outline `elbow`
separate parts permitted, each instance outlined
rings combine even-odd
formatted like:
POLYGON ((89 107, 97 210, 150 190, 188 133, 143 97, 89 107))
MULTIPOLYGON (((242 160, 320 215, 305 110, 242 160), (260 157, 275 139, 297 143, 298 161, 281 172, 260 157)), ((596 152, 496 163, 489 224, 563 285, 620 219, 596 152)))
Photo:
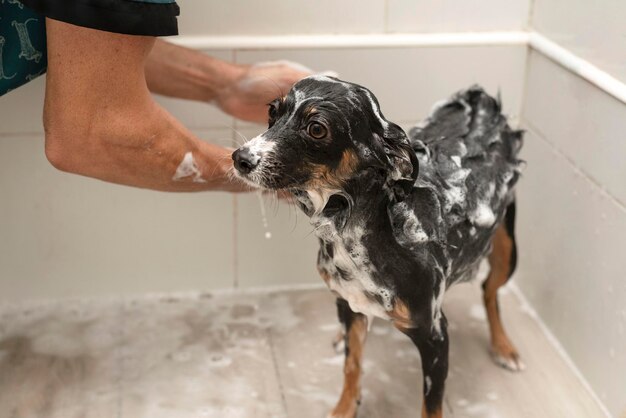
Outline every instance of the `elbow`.
POLYGON ((74 172, 70 159, 72 153, 68 146, 64 145, 63 137, 52 133, 46 132, 45 139, 45 154, 48 161, 52 166, 58 170, 65 172, 74 172))
POLYGON ((84 146, 82 146, 73 139, 76 136, 54 132, 46 131, 45 138, 45 154, 48 161, 53 167, 60 171, 75 174, 84 174, 87 164, 84 146))

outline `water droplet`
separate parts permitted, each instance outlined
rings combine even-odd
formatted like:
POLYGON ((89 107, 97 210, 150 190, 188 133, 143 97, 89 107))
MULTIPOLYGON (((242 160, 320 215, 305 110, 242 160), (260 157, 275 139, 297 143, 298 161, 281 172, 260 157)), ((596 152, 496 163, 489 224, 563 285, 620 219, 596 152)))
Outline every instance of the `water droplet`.
POLYGON ((272 235, 269 229, 266 212, 264 203, 263 198, 262 191, 258 191, 257 193, 257 197, 258 197, 261 210, 261 214, 263 227, 265 230, 264 236, 267 240, 271 239, 272 235))

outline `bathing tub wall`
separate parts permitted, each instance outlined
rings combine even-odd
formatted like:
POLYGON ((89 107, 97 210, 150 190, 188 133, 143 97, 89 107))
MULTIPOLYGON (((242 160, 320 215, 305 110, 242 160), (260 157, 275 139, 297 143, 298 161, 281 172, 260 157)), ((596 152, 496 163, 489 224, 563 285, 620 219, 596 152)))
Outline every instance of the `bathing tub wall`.
MULTIPOLYGON (((520 245, 519 271, 515 281, 612 414, 621 418, 626 412, 626 265, 624 256, 626 245, 626 104, 538 52, 530 50, 521 123, 527 131, 523 155, 528 163, 519 191, 518 229, 520 245)), ((531 23, 532 29, 554 41, 622 82, 626 82, 626 4, 622 1, 599 1, 535 0, 531 23)))
MULTIPOLYGON (((317 244, 304 215, 281 204, 277 214, 271 202, 267 204, 271 240, 265 240, 258 200, 254 194, 234 197, 223 193, 170 194, 126 188, 55 171, 44 158, 41 117, 45 81, 43 77, 0 99, 0 301, 87 295, 100 295, 277 285, 321 284, 315 268, 317 244)), ((424 117, 434 103, 458 89, 479 81, 495 94, 500 88, 509 114, 519 116, 526 52, 524 45, 479 46, 312 48, 271 49, 261 48, 223 48, 205 51, 217 57, 242 63, 278 59, 296 60, 317 70, 335 70, 341 77, 367 85, 377 94, 387 117, 407 127, 424 117)), ((180 30, 182 36, 283 35, 298 34, 309 35, 334 33, 361 34, 428 31, 522 30, 528 8, 527 0, 513 0, 514 8, 497 8, 495 0, 481 1, 478 9, 468 10, 464 0, 442 2, 389 0, 343 1, 233 1, 181 0, 180 30)), ((202 138, 228 146, 241 141, 233 129, 248 137, 261 133, 264 126, 238 123, 208 105, 158 97, 159 101, 202 138)))

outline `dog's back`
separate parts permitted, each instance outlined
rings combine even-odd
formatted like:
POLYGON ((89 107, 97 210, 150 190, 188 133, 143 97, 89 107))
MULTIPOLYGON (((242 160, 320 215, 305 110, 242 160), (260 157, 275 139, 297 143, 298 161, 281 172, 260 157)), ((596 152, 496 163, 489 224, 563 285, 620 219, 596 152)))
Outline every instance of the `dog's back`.
POLYGON ((494 230, 502 221, 507 208, 514 203, 513 190, 519 176, 521 162, 517 157, 522 144, 522 132, 510 129, 502 112, 499 100, 488 95, 479 87, 475 86, 458 93, 435 107, 429 118, 409 131, 409 136, 420 163, 420 171, 411 205, 420 220, 433 223, 432 228, 440 231, 440 240, 445 242, 451 261, 447 284, 472 278, 480 260, 488 253, 494 230), (436 198, 440 205, 423 205, 424 193, 436 198))

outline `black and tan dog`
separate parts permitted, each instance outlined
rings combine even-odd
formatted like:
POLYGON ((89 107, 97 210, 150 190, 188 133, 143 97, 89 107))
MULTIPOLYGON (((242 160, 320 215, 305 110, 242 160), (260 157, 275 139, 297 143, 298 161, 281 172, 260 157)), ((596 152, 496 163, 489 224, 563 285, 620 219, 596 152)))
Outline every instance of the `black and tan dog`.
POLYGON ((459 93, 434 109, 430 117, 406 134, 401 128, 385 119, 373 94, 364 87, 329 77, 313 76, 298 82, 287 95, 273 102, 269 111, 269 129, 234 152, 233 158, 238 177, 258 187, 287 190, 293 193, 299 206, 310 218, 320 242, 318 269, 327 286, 336 294, 339 318, 345 329, 345 381, 342 395, 330 417, 355 417, 360 394, 361 355, 371 317, 388 319, 414 342, 421 355, 423 371, 423 417, 441 417, 444 385, 448 369, 448 347, 447 322, 441 307, 445 291, 450 285, 472 279, 483 257, 489 257, 491 270, 484 284, 484 299, 490 327, 492 355, 500 365, 516 371, 523 367, 517 352, 504 331, 498 311, 497 292, 513 272, 516 262, 514 230, 515 206, 513 188, 519 177, 521 132, 512 130, 501 113, 500 104, 477 86, 459 93))

